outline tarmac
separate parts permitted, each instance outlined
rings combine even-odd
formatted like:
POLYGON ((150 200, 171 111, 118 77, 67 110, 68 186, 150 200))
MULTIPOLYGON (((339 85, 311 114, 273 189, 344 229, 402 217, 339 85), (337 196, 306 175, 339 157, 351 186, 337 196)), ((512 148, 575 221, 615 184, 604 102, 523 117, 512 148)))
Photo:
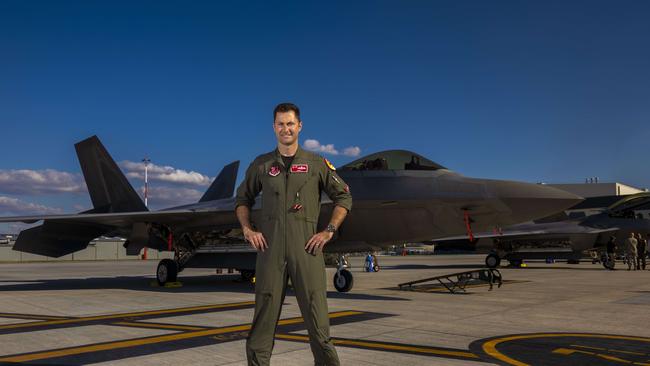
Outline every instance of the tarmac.
MULTIPOLYGON (((528 262, 526 268, 499 268, 505 283, 490 290, 486 284, 468 284, 465 293, 452 294, 440 285, 422 284, 411 290, 399 290, 399 283, 435 276, 483 268, 484 255, 435 255, 427 256, 379 257, 381 270, 376 273, 362 272, 363 257, 351 257, 355 285, 350 293, 337 293, 331 284, 334 268, 328 269, 328 297, 332 337, 343 365, 650 365, 650 271, 628 271, 620 261, 615 271, 606 271, 601 265, 584 262, 579 264, 528 262)), ((239 281, 236 274, 215 274, 214 270, 188 269, 180 274, 181 287, 171 288, 152 286, 157 261, 77 261, 0 264, 0 364, 17 363, 45 365, 246 365, 245 340, 253 314, 254 289, 252 284, 239 281)), ((272 365, 314 365, 295 296, 288 293, 277 330, 272 365)))

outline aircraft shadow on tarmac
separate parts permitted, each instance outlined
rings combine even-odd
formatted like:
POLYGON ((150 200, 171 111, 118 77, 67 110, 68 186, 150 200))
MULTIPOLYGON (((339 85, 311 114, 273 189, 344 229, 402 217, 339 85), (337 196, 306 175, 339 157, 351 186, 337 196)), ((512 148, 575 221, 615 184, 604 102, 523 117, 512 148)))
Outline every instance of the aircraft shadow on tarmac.
POLYGON ((582 271, 607 271, 600 265, 595 265, 591 266, 591 264, 585 265, 581 267, 576 267, 575 265, 570 267, 542 266, 544 265, 541 263, 537 263, 541 265, 532 267, 530 266, 525 267, 505 266, 498 267, 498 269, 510 269, 529 270, 527 269, 534 270, 561 270, 582 271))
MULTIPOLYGON (((467 270, 485 268, 485 266, 481 264, 475 264, 467 265, 469 264, 446 265, 424 264, 401 264, 397 265, 381 266, 381 270, 406 270, 429 269, 462 269, 467 270)), ((535 264, 535 267, 528 267, 524 268, 504 265, 497 268, 500 269, 520 269, 524 270, 528 269, 561 270, 572 270, 595 271, 601 271, 605 270, 600 264, 596 265, 588 264, 580 265, 583 267, 570 266, 572 267, 559 267, 550 265, 546 266, 543 262, 532 262, 528 264, 535 264)), ((620 268, 615 268, 618 270, 623 269, 622 265, 620 268)))
MULTIPOLYGON (((181 278, 182 287, 168 288, 150 285, 156 281, 153 277, 139 276, 128 276, 68 279, 50 279, 21 281, 9 280, 0 281, 0 293, 7 291, 37 291, 70 290, 122 289, 129 290, 177 293, 215 292, 229 292, 254 294, 254 286, 247 282, 239 281, 239 275, 223 275, 218 277, 212 276, 189 276, 181 278)), ((334 291, 328 291, 327 296, 329 298, 359 300, 404 301, 410 301, 409 299, 391 296, 373 295, 352 292, 346 293, 341 293, 334 291)), ((293 296, 292 288, 287 288, 287 295, 293 296)))
POLYGON ((424 264, 402 264, 398 265, 381 266, 381 270, 401 270, 424 269, 473 269, 483 268, 486 266, 480 264, 474 265, 463 264, 453 265, 446 265, 424 264))

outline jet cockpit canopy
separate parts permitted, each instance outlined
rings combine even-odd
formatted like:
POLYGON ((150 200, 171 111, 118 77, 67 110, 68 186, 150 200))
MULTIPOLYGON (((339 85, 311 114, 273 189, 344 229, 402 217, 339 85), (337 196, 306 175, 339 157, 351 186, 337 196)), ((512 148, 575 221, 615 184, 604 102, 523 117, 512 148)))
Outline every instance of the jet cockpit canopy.
POLYGON ((414 152, 403 150, 389 150, 385 151, 379 152, 358 159, 339 168, 342 171, 388 170, 437 170, 446 168, 414 152))
POLYGON ((626 196, 619 201, 608 207, 608 211, 612 217, 642 218, 643 218, 643 214, 640 212, 646 212, 650 210, 650 193, 646 192, 626 196))

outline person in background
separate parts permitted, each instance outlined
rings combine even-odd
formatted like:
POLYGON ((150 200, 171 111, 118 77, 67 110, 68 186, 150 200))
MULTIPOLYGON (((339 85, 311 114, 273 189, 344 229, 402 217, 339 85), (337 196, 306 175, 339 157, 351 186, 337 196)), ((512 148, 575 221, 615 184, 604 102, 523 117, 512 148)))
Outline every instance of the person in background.
POLYGON ((638 243, 636 238, 635 233, 631 232, 625 242, 626 261, 628 266, 628 271, 632 269, 636 270, 637 248, 638 243))
POLYGON ((614 236, 610 236, 610 238, 606 245, 606 250, 607 256, 606 258, 607 264, 606 268, 613 270, 614 270, 616 259, 616 248, 617 250, 616 241, 616 237, 614 236))
POLYGON ((637 235, 637 258, 636 269, 638 270, 642 269, 643 270, 647 269, 646 268, 647 242, 647 241, 640 232, 637 235))

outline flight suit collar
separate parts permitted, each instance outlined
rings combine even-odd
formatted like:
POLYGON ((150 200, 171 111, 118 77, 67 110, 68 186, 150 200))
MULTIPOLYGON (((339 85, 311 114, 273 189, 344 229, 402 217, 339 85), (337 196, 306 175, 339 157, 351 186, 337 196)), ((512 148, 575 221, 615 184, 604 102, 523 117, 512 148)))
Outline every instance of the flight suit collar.
MULTIPOLYGON (((294 165, 298 162, 302 163, 305 155, 305 151, 299 146, 294 156, 293 163, 294 165)), ((284 166, 284 162, 278 148, 276 147, 274 151, 275 159, 277 163, 286 168, 289 168, 284 166)))

